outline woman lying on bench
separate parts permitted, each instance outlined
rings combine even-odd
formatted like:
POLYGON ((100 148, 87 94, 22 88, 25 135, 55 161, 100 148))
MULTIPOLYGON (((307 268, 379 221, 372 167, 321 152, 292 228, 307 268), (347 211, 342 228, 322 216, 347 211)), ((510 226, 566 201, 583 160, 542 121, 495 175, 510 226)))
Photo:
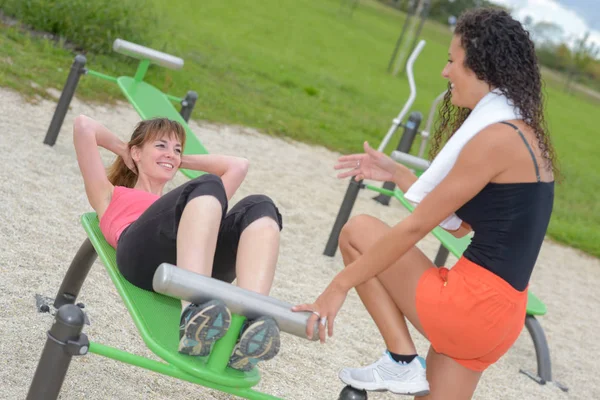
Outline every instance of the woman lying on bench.
MULTIPOLYGON (((265 195, 251 195, 241 200, 228 211, 228 203, 245 178, 249 162, 241 158, 218 155, 183 155, 186 131, 178 122, 162 118, 141 121, 135 129, 128 143, 124 143, 101 124, 85 116, 77 116, 74 125, 74 144, 88 199, 99 218, 101 230, 106 239, 116 250, 117 264, 122 275, 133 285, 153 292, 152 282, 155 271, 161 263, 166 262, 191 271, 231 283, 235 278, 240 287, 267 295, 271 288, 278 256, 282 219, 275 204, 265 195), (203 171, 208 173, 163 194, 165 186, 174 176, 179 168, 203 171), (98 146, 113 152, 118 157, 107 172, 103 165, 98 146)), ((198 305, 182 301, 179 353, 207 357, 214 342, 225 335, 231 320, 231 314, 223 302, 213 301, 198 305)), ((263 317, 247 323, 228 363, 232 368, 247 371, 257 362, 273 358, 279 350, 279 327, 271 317, 263 317)))

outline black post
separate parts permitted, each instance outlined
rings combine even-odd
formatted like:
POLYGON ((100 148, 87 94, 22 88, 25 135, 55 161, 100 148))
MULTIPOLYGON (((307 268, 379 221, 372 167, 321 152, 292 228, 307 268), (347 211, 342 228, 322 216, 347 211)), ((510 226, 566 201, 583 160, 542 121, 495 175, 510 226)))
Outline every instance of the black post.
MULTIPOLYGON (((405 153, 409 153, 419 128, 422 118, 422 114, 419 112, 412 112, 404 125, 404 130, 396 150, 405 153)), ((389 205, 390 197, 384 194, 379 194, 373 199, 386 206, 389 205)), ((395 186, 395 182, 384 182, 383 188, 389 190, 394 190, 395 186)))
POLYGON ((347 190, 337 216, 333 226, 323 254, 332 257, 334 256, 338 245, 338 241, 341 230, 349 218, 360 189, 361 190, 362 182, 356 182, 353 176, 350 180, 347 190))
POLYGON ((97 254, 89 238, 86 238, 76 254, 62 282, 54 302, 54 306, 57 310, 66 304, 74 304, 82 286, 93 264, 97 257, 97 254))
POLYGON ((189 122, 190 117, 194 107, 198 98, 198 94, 194 91, 188 91, 186 95, 181 104, 182 106, 180 112, 180 114, 186 122, 189 122))
POLYGON ((86 335, 82 331, 85 319, 83 311, 75 305, 67 304, 60 308, 57 313, 53 324, 47 335, 47 339, 37 367, 26 400, 49 400, 58 398, 62 385, 73 356, 86 354, 89 348, 89 342, 86 335))
POLYGON ((74 60, 56 108, 46 135, 44 139, 44 144, 52 146, 55 144, 58 135, 79 81, 80 75, 86 72, 85 68, 86 58, 82 55, 77 55, 74 60))
POLYGON ((434 260, 434 265, 438 267, 441 267, 445 265, 449 254, 449 250, 442 244, 441 243, 438 252, 434 260))

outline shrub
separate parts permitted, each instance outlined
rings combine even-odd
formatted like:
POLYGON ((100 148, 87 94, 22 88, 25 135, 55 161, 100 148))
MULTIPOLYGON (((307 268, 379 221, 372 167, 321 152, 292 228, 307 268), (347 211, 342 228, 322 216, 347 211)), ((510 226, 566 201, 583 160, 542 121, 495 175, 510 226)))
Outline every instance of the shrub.
POLYGON ((144 6, 145 0, 0 0, 0 10, 6 15, 14 18, 35 30, 49 33, 74 45, 79 50, 97 53, 108 53, 112 51, 112 42, 119 37, 129 41, 148 45, 148 35, 150 28, 156 25, 156 19, 148 8, 144 6))

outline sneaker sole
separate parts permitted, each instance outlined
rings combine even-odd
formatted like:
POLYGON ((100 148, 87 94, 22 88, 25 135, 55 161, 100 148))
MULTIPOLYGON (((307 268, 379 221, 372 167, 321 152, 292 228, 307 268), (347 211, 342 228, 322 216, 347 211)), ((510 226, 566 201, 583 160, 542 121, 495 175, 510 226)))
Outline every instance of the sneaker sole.
POLYGON ((228 308, 222 302, 214 301, 206 303, 205 307, 194 315, 187 323, 185 327, 185 332, 179 343, 179 352, 183 354, 198 356, 207 356, 210 352, 213 343, 224 336, 229 328, 231 321, 231 314, 228 308))
POLYGON ((348 376, 344 376, 345 374, 340 373, 339 377, 342 382, 356 389, 370 391, 383 392, 388 391, 395 394, 410 395, 417 397, 428 395, 430 392, 429 387, 425 388, 421 385, 399 384, 396 382, 377 382, 371 383, 358 381, 354 380, 348 376))
POLYGON ((243 334, 230 359, 229 366, 237 370, 246 371, 250 371, 257 362, 270 360, 278 354, 280 346, 280 333, 276 322, 271 318, 260 318, 251 324, 243 334))

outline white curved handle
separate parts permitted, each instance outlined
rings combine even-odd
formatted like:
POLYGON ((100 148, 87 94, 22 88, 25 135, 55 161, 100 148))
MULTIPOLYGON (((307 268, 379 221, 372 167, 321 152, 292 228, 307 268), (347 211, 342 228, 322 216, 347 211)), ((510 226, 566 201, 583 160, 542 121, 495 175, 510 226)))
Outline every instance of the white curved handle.
POLYGON ((179 69, 183 67, 184 62, 181 58, 146 47, 120 39, 116 39, 113 44, 113 50, 119 53, 127 55, 134 58, 143 59, 147 59, 158 65, 172 69, 179 69))
POLYGON ((379 146, 378 151, 383 151, 397 128, 412 105, 416 97, 416 86, 414 81, 413 66, 415 61, 426 44, 425 40, 420 40, 415 49, 412 53, 407 62, 407 72, 410 89, 410 96, 399 114, 388 132, 379 146))

